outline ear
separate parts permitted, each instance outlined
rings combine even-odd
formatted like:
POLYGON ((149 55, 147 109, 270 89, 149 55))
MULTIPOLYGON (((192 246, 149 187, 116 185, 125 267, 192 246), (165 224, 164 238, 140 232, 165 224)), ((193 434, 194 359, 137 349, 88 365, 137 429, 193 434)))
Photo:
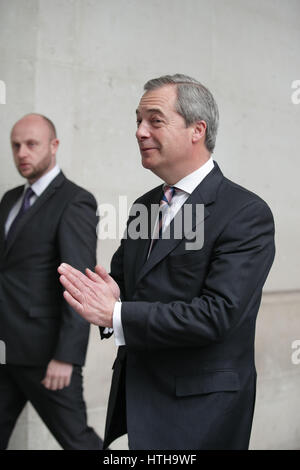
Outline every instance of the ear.
POLYGON ((59 145, 59 140, 57 139, 53 139, 50 144, 51 148, 52 155, 55 156, 59 145))
POLYGON ((193 124, 192 141, 193 143, 197 143, 198 142, 203 138, 204 138, 206 133, 207 125, 205 121, 201 120, 202 121, 197 121, 197 122, 193 124))

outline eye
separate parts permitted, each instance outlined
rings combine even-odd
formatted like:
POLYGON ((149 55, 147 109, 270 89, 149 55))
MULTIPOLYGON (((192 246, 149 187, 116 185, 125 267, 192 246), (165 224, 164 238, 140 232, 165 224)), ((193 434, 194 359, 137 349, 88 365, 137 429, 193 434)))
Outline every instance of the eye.
POLYGON ((151 121, 151 123, 155 126, 160 126, 163 122, 163 120, 159 118, 153 118, 151 121))
POLYGON ((141 120, 139 119, 138 118, 136 122, 137 126, 138 128, 141 123, 141 120))

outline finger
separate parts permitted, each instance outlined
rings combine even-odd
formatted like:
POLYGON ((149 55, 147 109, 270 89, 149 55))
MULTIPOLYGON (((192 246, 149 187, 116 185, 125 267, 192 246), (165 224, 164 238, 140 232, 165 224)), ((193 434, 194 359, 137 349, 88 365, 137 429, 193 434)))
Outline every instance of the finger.
POLYGON ((95 268, 95 272, 106 282, 110 280, 111 278, 104 267, 99 265, 98 264, 95 268))
POLYGON ((83 316, 83 307, 80 302, 73 298, 73 297, 68 291, 64 291, 63 295, 68 304, 79 314, 83 316))
POLYGON ((84 284, 89 285, 88 283, 89 281, 85 275, 80 271, 65 263, 64 263, 59 266, 58 271, 59 273, 63 275, 69 280, 75 283, 76 280, 81 281, 83 285, 84 284))
POLYGON ((48 388, 49 390, 50 384, 51 382, 49 377, 46 376, 41 382, 47 390, 48 388))
MULTIPOLYGON (((69 281, 81 291, 83 287, 84 286, 89 287, 87 288, 93 289, 94 285, 93 283, 96 279, 92 279, 83 274, 82 272, 75 269, 67 265, 68 266, 65 270, 65 268, 59 269, 64 277, 69 281), (90 281, 92 280, 93 282, 90 281)), ((97 276, 98 281, 99 280, 100 280, 99 276, 97 276)))
POLYGON ((61 271, 61 270, 73 272, 75 274, 80 271, 70 265, 71 264, 65 263, 61 263, 59 267, 58 268, 59 271, 61 271))
POLYGON ((51 380, 49 389, 53 391, 56 391, 58 389, 59 383, 59 378, 57 377, 52 377, 51 380))
POLYGON ((85 288, 85 287, 80 281, 73 279, 71 280, 64 275, 60 277, 60 281, 61 283, 65 288, 72 296, 75 299, 81 303, 81 302, 83 298, 83 292, 85 288))
POLYGON ((62 263, 57 269, 59 273, 73 272, 73 274, 74 274, 79 271, 74 268, 70 265, 66 263, 62 263))
POLYGON ((60 274, 65 275, 65 277, 71 280, 79 279, 83 284, 86 277, 82 272, 64 263, 59 266, 58 271, 60 274))
POLYGON ((87 267, 85 271, 86 273, 86 274, 89 278, 91 280, 94 282, 98 283, 98 284, 103 282, 102 278, 97 274, 92 271, 88 268, 87 267))
POLYGON ((65 272, 61 275, 60 279, 62 279, 66 280, 71 283, 75 286, 75 285, 79 286, 78 285, 80 281, 82 285, 83 285, 82 281, 77 277, 75 275, 68 271, 63 271, 65 272))

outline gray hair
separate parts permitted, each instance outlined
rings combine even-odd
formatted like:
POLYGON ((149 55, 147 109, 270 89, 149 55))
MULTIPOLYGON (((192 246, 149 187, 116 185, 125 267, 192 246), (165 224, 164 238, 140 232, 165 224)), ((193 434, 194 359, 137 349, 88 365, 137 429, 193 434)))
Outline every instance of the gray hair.
POLYGON ((147 92, 168 85, 176 85, 177 91, 177 101, 175 107, 176 111, 184 118, 187 127, 196 122, 201 120, 205 121, 207 126, 205 140, 205 144, 208 151, 212 153, 214 149, 218 127, 219 117, 218 107, 212 94, 206 87, 196 80, 188 76, 181 74, 176 74, 174 75, 166 75, 150 80, 144 85, 144 90, 147 92))

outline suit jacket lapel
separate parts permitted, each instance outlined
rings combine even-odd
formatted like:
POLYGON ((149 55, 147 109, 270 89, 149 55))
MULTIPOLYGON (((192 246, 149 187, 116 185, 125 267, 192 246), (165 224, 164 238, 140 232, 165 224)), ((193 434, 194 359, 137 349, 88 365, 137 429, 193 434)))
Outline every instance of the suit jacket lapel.
POLYGON ((8 193, 6 198, 4 198, 3 202, 0 204, 2 205, 0 213, 0 242, 1 252, 3 253, 5 249, 6 240, 5 233, 5 227, 6 221, 12 208, 17 201, 22 195, 24 190, 24 186, 19 186, 13 190, 8 193))
POLYGON ((25 224, 27 224, 33 216, 43 205, 55 192, 60 185, 62 184, 65 179, 65 177, 61 171, 54 179, 41 195, 22 217, 18 223, 14 232, 6 245, 5 253, 7 253, 10 249, 21 232, 25 224))
POLYGON ((136 241, 138 242, 136 253, 136 267, 135 269, 136 277, 138 277, 141 271, 143 266, 147 260, 148 253, 150 246, 152 233, 154 228, 153 226, 156 220, 158 212, 159 204, 163 194, 163 187, 161 186, 156 189, 154 196, 153 194, 152 200, 145 204, 147 212, 147 238, 140 238, 136 241))
POLYGON ((178 213, 170 225, 170 232, 172 235, 174 229, 174 225, 178 227, 181 223, 181 231, 182 237, 177 239, 173 237, 167 239, 157 240, 149 257, 141 268, 137 277, 136 284, 156 265, 166 257, 190 232, 195 230, 196 226, 204 222, 210 213, 207 207, 215 201, 217 190, 222 179, 223 175, 216 162, 215 163, 215 167, 207 176, 196 188, 188 198, 184 205, 184 206, 191 205, 192 209, 192 219, 191 230, 186 234, 183 225, 182 208, 178 213), (197 204, 204 204, 204 209, 203 216, 197 221, 197 204))

